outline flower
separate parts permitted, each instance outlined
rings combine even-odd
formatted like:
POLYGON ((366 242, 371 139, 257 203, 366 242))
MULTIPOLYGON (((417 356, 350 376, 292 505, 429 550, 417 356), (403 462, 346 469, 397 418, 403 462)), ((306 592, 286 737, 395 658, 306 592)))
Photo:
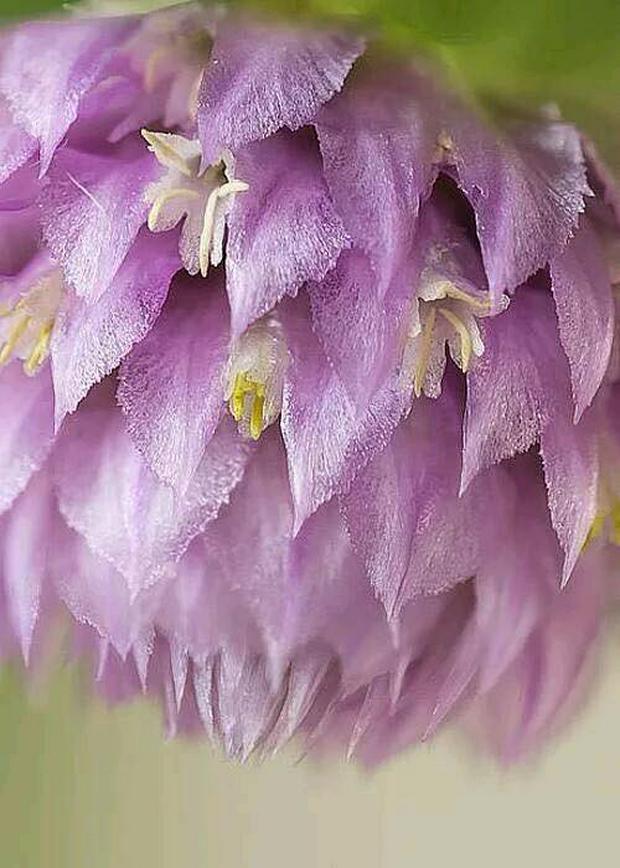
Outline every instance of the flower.
POLYGON ((179 135, 142 130, 142 134, 158 161, 168 170, 161 180, 148 187, 144 195, 151 206, 148 218, 148 228, 153 232, 169 231, 184 217, 179 249, 183 265, 190 275, 199 273, 205 278, 210 264, 217 266, 222 262, 225 219, 237 193, 248 191, 248 184, 233 178, 233 162, 231 154, 223 154, 220 161, 201 170, 201 148, 198 140, 189 140, 179 135))
POLYGON ((76 652, 93 660, 97 686, 114 700, 142 691, 161 697, 171 732, 202 730, 234 758, 271 754, 293 738, 312 754, 336 749, 372 764, 435 733, 446 721, 459 720, 503 759, 519 759, 541 743, 575 704, 613 596, 620 498, 617 349, 614 320, 620 200, 611 175, 575 127, 548 111, 495 129, 434 73, 374 56, 355 32, 296 28, 190 3, 147 13, 98 17, 90 8, 50 21, 21 24, 4 33, 0 75, 0 577, 4 652, 37 656, 53 611, 66 611, 76 652))

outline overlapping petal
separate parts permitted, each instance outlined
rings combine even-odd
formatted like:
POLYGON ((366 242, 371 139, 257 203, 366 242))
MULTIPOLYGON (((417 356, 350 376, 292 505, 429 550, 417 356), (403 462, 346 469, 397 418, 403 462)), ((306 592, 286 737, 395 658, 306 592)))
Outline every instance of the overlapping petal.
POLYGON ((147 217, 148 206, 144 194, 147 186, 158 174, 157 166, 139 141, 129 140, 110 152, 102 154, 80 152, 67 148, 60 151, 54 160, 40 199, 43 234, 50 251, 62 267, 67 281, 79 297, 90 303, 100 298, 110 285, 147 217))
POLYGON ((458 497, 461 463, 461 400, 457 383, 451 385, 436 402, 426 398, 415 405, 409 418, 399 426, 389 444, 359 475, 341 502, 353 544, 363 558, 372 585, 391 618, 397 615, 406 601, 414 595, 440 593, 456 583, 468 579, 477 572, 484 543, 482 535, 493 534, 492 522, 485 515, 485 506, 495 492, 488 485, 484 492, 471 490, 462 498, 458 497))
POLYGON ((235 173, 249 185, 249 195, 238 198, 229 218, 229 235, 226 254, 227 288, 230 297, 233 335, 239 335, 255 320, 270 310, 285 295, 294 296, 307 281, 319 281, 334 267, 340 253, 349 243, 341 221, 333 206, 322 175, 320 158, 313 137, 308 134, 291 134, 282 132, 266 140, 248 146, 239 154, 235 173))
POLYGON ((36 140, 24 130, 13 122, 5 99, 0 99, 0 183, 2 183, 31 158, 36 153, 37 145, 36 140))
POLYGON ((342 34, 264 25, 233 19, 222 24, 215 39, 211 62, 205 71, 199 97, 198 128, 205 160, 213 163, 225 147, 235 151, 249 142, 265 138, 284 127, 294 131, 311 122, 321 106, 333 97, 341 88, 354 62, 363 50, 363 43, 359 38, 342 34))
POLYGON ((322 350, 305 311, 306 301, 299 299, 289 305, 282 318, 290 355, 284 388, 281 427, 287 451, 291 487, 295 509, 295 525, 297 529, 319 506, 339 491, 345 491, 362 467, 385 446, 408 405, 408 396, 400 387, 397 378, 390 380, 374 397, 370 405, 359 412, 338 375, 333 369, 322 350))
POLYGON ((550 295, 537 286, 528 286, 521 289, 507 312, 490 320, 485 332, 486 350, 480 363, 468 377, 468 392, 465 419, 462 488, 466 488, 475 475, 484 468, 528 450, 539 442, 545 470, 552 519, 565 553, 563 581, 568 579, 596 512, 598 469, 596 445, 589 419, 574 425, 567 364, 561 348, 550 295))
POLYGON ((160 479, 181 493, 186 491, 223 413, 224 405, 224 375, 229 349, 229 317, 220 273, 205 280, 178 277, 171 298, 149 335, 136 346, 122 365, 117 398, 126 416, 130 436, 150 467, 160 479))
POLYGON ((46 172, 55 151, 72 123, 76 120, 83 97, 105 72, 106 66, 122 39, 128 35, 135 24, 133 18, 113 17, 101 19, 83 18, 68 20, 30 22, 18 26, 3 40, 2 61, 0 65, 0 91, 8 102, 16 122, 40 144, 41 174, 46 172))
POLYGON ((54 385, 56 426, 60 426, 65 415, 74 411, 91 387, 113 371, 136 343, 144 338, 155 321, 165 301, 171 281, 180 264, 176 248, 176 239, 169 237, 162 241, 143 233, 137 240, 106 291, 92 304, 69 294, 57 318, 52 343, 52 366, 54 385))
POLYGON ((0 75, 0 653, 30 656, 43 647, 49 616, 57 608, 69 613, 75 653, 92 658, 98 689, 113 702, 148 691, 162 700, 169 734, 203 732, 232 758, 267 757, 294 738, 314 755, 335 750, 372 765, 460 720, 485 736, 500 758, 518 759, 552 731, 578 700, 618 567, 620 467, 614 285, 620 276, 616 185, 589 141, 551 112, 497 126, 431 71, 369 51, 352 32, 290 27, 192 3, 145 15, 97 20, 88 14, 15 27, 2 36, 0 75))
POLYGON ((0 479, 0 513, 10 507, 13 501, 26 487, 33 473, 43 464, 52 446, 54 432, 53 415, 53 393, 49 370, 36 377, 28 377, 17 361, 0 370, 0 416, 2 420, 0 427, 0 461, 2 468, 0 479))
POLYGON ((614 305, 609 277, 598 239, 588 223, 584 223, 564 251, 550 261, 551 280, 559 323, 560 337, 570 365, 572 388, 575 405, 575 421, 579 420, 584 411, 591 403, 602 382, 609 364, 614 332, 614 305))
POLYGON ((67 424, 56 449, 55 466, 60 511, 70 527, 82 534, 94 552, 107 560, 125 577, 133 596, 164 579, 184 552, 191 541, 217 514, 242 476, 248 455, 248 447, 225 424, 210 443, 185 495, 178 498, 171 489, 159 482, 143 461, 125 430, 120 410, 113 412, 113 400, 105 383, 98 393, 92 396, 92 404, 67 424), (93 437, 98 445, 93 453, 93 437))
POLYGON ((315 122, 319 139, 326 179, 336 206, 354 243, 370 257, 377 281, 376 293, 380 299, 384 297, 394 277, 401 269, 406 258, 410 256, 420 204, 429 195, 438 170, 434 160, 440 128, 438 118, 429 112, 433 88, 430 82, 399 70, 392 70, 381 76, 367 69, 323 108, 315 122))
POLYGON ((584 157, 579 136, 574 128, 558 121, 518 126, 507 135, 497 137, 476 120, 459 110, 447 128, 454 142, 451 155, 458 173, 458 182, 472 204, 491 293, 497 299, 504 292, 513 290, 560 253, 577 228, 579 216, 585 209, 584 196, 589 194, 584 157))

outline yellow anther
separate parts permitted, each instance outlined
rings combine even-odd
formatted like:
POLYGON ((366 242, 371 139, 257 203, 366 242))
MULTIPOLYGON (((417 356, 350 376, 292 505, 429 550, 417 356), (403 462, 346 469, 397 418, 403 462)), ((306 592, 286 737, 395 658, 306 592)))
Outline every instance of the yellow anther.
POLYGON ((21 298, 18 302, 13 305, 0 307, 0 318, 7 318, 13 315, 23 309, 25 305, 24 306, 25 299, 21 298))
POLYGON ((264 429, 265 384, 250 379, 246 372, 240 372, 236 375, 232 393, 229 402, 230 412, 237 423, 246 418, 249 433, 252 439, 258 440, 264 429))
POLYGON ((583 550, 585 550, 588 546, 602 535, 606 521, 606 514, 600 510, 596 515, 589 530, 583 545, 583 550))
POLYGON ((268 316, 249 327, 232 345, 228 365, 223 377, 224 397, 228 404, 230 413, 237 423, 239 431, 244 437, 258 440, 264 430, 275 422, 281 411, 284 382, 284 376, 288 362, 288 353, 279 321, 273 316, 268 316))
POLYGON ((583 551, 596 540, 604 536, 606 540, 615 545, 620 546, 620 500, 614 500, 611 506, 600 508, 595 517, 589 530, 583 546, 583 551))
POLYGON ((249 429, 251 438, 254 440, 258 440, 263 430, 263 425, 264 419, 263 415, 265 398, 264 400, 264 389, 255 393, 253 400, 251 412, 249 429))
POLYGON ((446 308, 441 307, 439 311, 444 318, 450 323, 459 336, 461 344, 461 369, 465 374, 469 368, 472 352, 472 340, 468 329, 464 322, 452 311, 446 308))
POLYGON ((249 383, 245 372, 238 372, 235 378, 232 394, 230 400, 230 410, 235 421, 239 422, 243 416, 245 403, 245 395, 250 389, 249 383))
POLYGON ((422 332, 420 349, 417 366, 414 375, 414 392, 417 398, 421 396, 428 367, 432 346, 434 329, 436 320, 436 310, 433 306, 430 311, 422 332))
POLYGON ((61 272, 56 267, 38 271, 27 290, 22 285, 20 293, 8 309, 4 308, 0 312, 0 365, 4 365, 15 356, 23 361, 24 371, 30 375, 35 374, 47 357, 56 315, 64 295, 65 287, 61 272))
POLYGON ((13 327, 10 331, 6 340, 0 350, 0 365, 4 365, 10 360, 17 345, 20 339, 28 327, 31 318, 27 314, 19 317, 13 327))
POLYGON ((53 321, 49 321, 40 328, 34 345, 24 364, 24 371, 29 375, 34 375, 37 371, 47 356, 49 348, 50 339, 54 324, 53 321))

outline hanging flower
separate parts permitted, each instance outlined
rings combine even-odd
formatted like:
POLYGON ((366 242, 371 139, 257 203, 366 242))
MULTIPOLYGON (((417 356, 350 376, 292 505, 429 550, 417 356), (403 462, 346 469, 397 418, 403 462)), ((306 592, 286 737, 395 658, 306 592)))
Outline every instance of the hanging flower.
POLYGON ((372 763, 432 735, 446 720, 463 719, 502 757, 516 759, 542 741, 573 702, 605 617, 618 541, 620 462, 613 284, 618 274, 618 193, 592 147, 573 126, 548 112, 495 129, 433 74, 371 56, 356 33, 292 28, 190 3, 150 13, 96 17, 90 12, 15 26, 4 34, 0 73, 0 561, 3 650, 38 653, 50 614, 60 607, 70 614, 76 649, 94 658, 97 683, 113 699, 141 690, 161 696, 171 732, 201 728, 233 758, 270 754, 293 738, 313 752, 338 749, 372 763))

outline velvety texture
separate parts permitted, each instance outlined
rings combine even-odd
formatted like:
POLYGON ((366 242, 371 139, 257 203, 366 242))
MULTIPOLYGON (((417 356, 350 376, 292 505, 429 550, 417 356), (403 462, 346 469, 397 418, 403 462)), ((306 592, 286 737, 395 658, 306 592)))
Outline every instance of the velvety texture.
POLYGON ((368 51, 359 33, 292 27, 190 3, 142 15, 99 19, 83 9, 50 22, 19 24, 4 34, 0 73, 0 612, 0 647, 29 661, 59 610, 68 613, 78 651, 90 658, 98 689, 115 702, 142 691, 161 698, 169 734, 202 732, 234 759, 271 755, 292 739, 311 754, 340 752, 372 764, 433 735, 448 722, 461 722, 503 760, 519 760, 540 745, 576 705, 614 593, 620 535, 620 423, 613 281, 618 280, 618 191, 608 170, 571 124, 548 113, 493 125, 434 76, 368 51))

